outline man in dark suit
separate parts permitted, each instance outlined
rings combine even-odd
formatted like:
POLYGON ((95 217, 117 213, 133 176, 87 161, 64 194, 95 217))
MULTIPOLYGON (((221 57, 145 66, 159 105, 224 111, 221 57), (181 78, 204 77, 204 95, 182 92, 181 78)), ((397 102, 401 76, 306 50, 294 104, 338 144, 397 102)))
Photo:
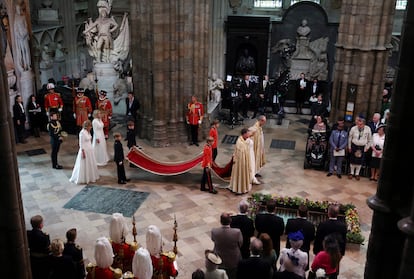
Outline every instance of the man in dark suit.
POLYGON ((251 253, 250 257, 246 259, 242 259, 239 263, 237 267, 237 279, 248 279, 255 278, 266 279, 271 278, 272 274, 272 269, 270 263, 262 258, 261 255, 263 249, 263 245, 261 240, 257 238, 253 238, 250 245, 250 249, 251 253))
POLYGON ((225 269, 229 279, 236 279, 237 266, 241 258, 241 253, 240 248, 243 243, 243 237, 240 229, 230 227, 231 220, 231 215, 228 213, 222 213, 220 217, 220 222, 222 226, 217 228, 213 228, 211 232, 211 238, 214 243, 214 252, 220 256, 222 260, 222 264, 219 265, 219 268, 225 269))
POLYGON ((16 95, 15 99, 15 103, 13 106, 13 118, 15 126, 17 137, 18 143, 28 143, 25 139, 25 129, 26 117, 25 110, 23 106, 22 98, 20 95, 16 95))
POLYGON ((235 215, 231 217, 232 219, 230 225, 233 228, 237 228, 241 231, 243 238, 243 243, 240 249, 243 260, 250 256, 250 239, 254 234, 255 229, 253 220, 247 216, 247 213, 249 205, 246 200, 242 200, 239 204, 239 214, 235 215))
POLYGON ((253 110, 255 115, 251 118, 254 119, 255 117, 257 112, 256 103, 256 85, 254 82, 250 81, 250 75, 245 75, 240 85, 240 89, 242 100, 241 106, 242 110, 242 114, 245 119, 249 116, 247 114, 249 110, 253 110))
POLYGON ((126 99, 126 112, 127 120, 131 120, 131 119, 135 122, 137 119, 137 113, 140 107, 140 103, 139 103, 138 99, 136 99, 133 92, 128 92, 128 95, 126 99))
POLYGON ((273 247, 278 257, 280 253, 280 237, 284 232, 284 223, 283 219, 275 214, 275 209, 276 205, 274 201, 269 201, 266 205, 267 212, 257 214, 255 220, 255 227, 258 233, 257 237, 260 237, 260 233, 268 233, 271 238, 273 243, 273 247))
POLYGON ((328 215, 329 219, 319 224, 316 231, 315 239, 313 248, 313 252, 315 255, 319 252, 323 250, 323 240, 328 234, 333 234, 337 237, 341 252, 343 257, 345 253, 346 241, 347 227, 345 221, 338 220, 339 210, 339 205, 335 204, 330 204, 328 208, 328 215))
MULTIPOLYGON (((309 270, 309 256, 310 246, 311 242, 315 239, 315 226, 307 219, 308 215, 308 210, 307 205, 301 204, 298 209, 298 217, 294 218, 288 218, 285 229, 285 234, 288 235, 297 231, 301 231, 304 237, 303 243, 300 249, 308 254, 308 264, 305 270, 309 270)), ((286 248, 291 248, 289 237, 287 237, 286 248)))

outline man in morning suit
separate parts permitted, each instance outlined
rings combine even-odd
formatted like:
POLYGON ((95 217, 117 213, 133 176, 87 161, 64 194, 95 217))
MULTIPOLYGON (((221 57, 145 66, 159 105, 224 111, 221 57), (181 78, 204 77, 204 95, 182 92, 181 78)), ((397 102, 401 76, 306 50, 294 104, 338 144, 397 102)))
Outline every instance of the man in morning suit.
POLYGON ((258 236, 259 238, 261 233, 267 233, 272 238, 273 246, 278 258, 280 254, 280 236, 283 235, 285 227, 284 226, 284 222, 282 218, 278 216, 274 213, 276 205, 274 201, 269 201, 266 205, 267 212, 260 213, 256 215, 255 222, 255 227, 258 232, 257 238, 258 236))
POLYGON ((272 274, 272 269, 269 261, 264 260, 260 255, 261 255, 263 249, 263 245, 261 240, 257 238, 252 238, 250 245, 250 249, 251 253, 250 257, 246 259, 242 259, 239 263, 237 269, 237 279, 249 279, 254 278, 267 279, 271 278, 272 274))
POLYGON ((313 248, 313 252, 315 255, 319 252, 323 250, 323 241, 325 237, 330 234, 335 234, 338 240, 338 242, 342 256, 345 254, 346 241, 347 227, 344 221, 338 220, 339 210, 339 204, 330 204, 328 208, 328 217, 329 219, 319 224, 316 231, 315 239, 313 248))
POLYGON ((219 266, 219 268, 226 270, 229 279, 236 279, 237 265, 241 259, 241 255, 240 248, 243 243, 243 237, 240 229, 230 227, 231 220, 231 215, 228 213, 221 213, 220 219, 221 227, 213 228, 211 232, 211 238, 214 243, 214 252, 218 254, 221 258, 222 262, 219 266))
MULTIPOLYGON (((308 264, 305 270, 309 270, 309 256, 310 246, 311 242, 315 239, 315 226, 307 219, 308 215, 308 210, 307 205, 301 204, 298 209, 298 216, 295 218, 288 218, 285 229, 285 234, 288 235, 295 232, 300 231, 304 235, 303 243, 300 249, 308 254, 308 264)), ((286 248, 291 248, 289 237, 287 237, 286 248)))
POLYGON ((253 220, 247 216, 247 213, 249 205, 246 200, 242 200, 239 204, 239 214, 231 216, 232 220, 231 219, 230 227, 240 229, 243 237, 243 243, 240 249, 241 253, 243 259, 249 258, 250 254, 250 238, 254 235, 255 229, 253 220))

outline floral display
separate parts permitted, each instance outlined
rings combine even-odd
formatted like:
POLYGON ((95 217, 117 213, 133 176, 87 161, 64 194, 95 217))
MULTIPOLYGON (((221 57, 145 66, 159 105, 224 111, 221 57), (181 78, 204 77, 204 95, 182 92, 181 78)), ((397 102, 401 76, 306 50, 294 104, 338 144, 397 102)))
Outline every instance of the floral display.
MULTIPOLYGON (((274 200, 277 208, 293 209, 297 209, 300 204, 305 204, 308 208, 309 212, 313 212, 326 215, 328 206, 333 202, 326 201, 314 201, 297 197, 285 197, 259 193, 254 193, 248 200, 250 204, 249 211, 250 217, 254 219, 257 212, 264 209, 266 202, 270 200, 274 200)), ((348 232, 347 235, 347 242, 350 243, 362 244, 365 239, 361 234, 359 216, 355 205, 351 204, 340 204, 340 216, 344 218, 347 225, 348 232)))

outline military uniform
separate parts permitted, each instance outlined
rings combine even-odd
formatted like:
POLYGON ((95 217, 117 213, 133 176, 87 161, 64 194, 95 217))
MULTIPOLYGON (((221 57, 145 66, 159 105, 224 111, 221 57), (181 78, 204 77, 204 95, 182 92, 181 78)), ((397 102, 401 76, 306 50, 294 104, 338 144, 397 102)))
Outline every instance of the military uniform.
POLYGON ((44 108, 46 112, 47 116, 48 115, 53 111, 58 113, 58 116, 60 119, 60 115, 59 113, 62 112, 63 108, 63 102, 60 94, 54 91, 55 87, 53 83, 48 83, 46 87, 49 93, 45 95, 44 100, 44 108))
POLYGON ((203 104, 199 102, 195 100, 187 105, 188 110, 186 118, 187 118, 187 123, 190 125, 192 142, 191 144, 194 144, 198 146, 198 128, 202 121, 204 113, 203 104))
POLYGON ((132 262, 135 252, 138 249, 137 244, 122 243, 118 243, 112 242, 111 244, 113 249, 114 255, 115 255, 113 264, 112 265, 113 268, 118 268, 124 271, 124 272, 128 271, 132 271, 132 262))
POLYGON ((103 268, 97 266, 92 264, 88 264, 87 268, 87 274, 86 279, 118 279, 122 278, 122 271, 119 269, 115 269, 111 267, 103 268))
POLYGON ((83 91, 82 93, 77 95, 74 100, 74 106, 73 108, 74 116, 76 119, 76 124, 78 127, 82 127, 84 122, 84 121, 88 120, 92 111, 92 106, 90 101, 88 97, 83 94, 83 91))
POLYGON ((97 109, 99 109, 101 113, 101 117, 102 121, 104 124, 104 130, 105 138, 107 139, 108 137, 110 124, 110 120, 112 117, 112 113, 113 113, 112 109, 112 105, 110 101, 106 96, 106 92, 105 94, 100 93, 100 96, 96 104, 97 104, 97 109))
POLYGON ((52 149, 51 155, 52 165, 53 168, 61 168, 61 167, 58 163, 57 157, 60 147, 62 140, 61 136, 62 128, 60 122, 57 120, 52 120, 48 123, 47 128, 50 137, 50 141, 52 149))
POLYGON ((168 279, 171 277, 177 277, 178 273, 177 269, 174 265, 175 258, 175 254, 173 253, 166 253, 168 254, 162 253, 160 257, 158 257, 151 255, 152 264, 154 269, 153 278, 159 278, 168 279))
POLYGON ((49 269, 48 261, 50 241, 50 236, 41 230, 37 229, 33 229, 28 231, 27 232, 28 241, 30 253, 30 258, 32 274, 32 279, 43 279, 48 277, 49 269))
POLYGON ((71 257, 74 264, 76 268, 76 277, 74 278, 84 279, 85 277, 85 269, 83 255, 83 251, 81 247, 73 242, 66 242, 64 248, 63 255, 66 255, 71 257))

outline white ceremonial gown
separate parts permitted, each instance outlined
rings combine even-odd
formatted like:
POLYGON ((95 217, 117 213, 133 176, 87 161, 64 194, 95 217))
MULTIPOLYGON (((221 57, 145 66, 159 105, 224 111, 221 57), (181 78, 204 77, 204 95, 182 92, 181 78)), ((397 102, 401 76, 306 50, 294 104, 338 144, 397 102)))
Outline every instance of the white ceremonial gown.
POLYGON ((94 152, 91 141, 92 137, 90 133, 85 129, 82 129, 79 135, 79 149, 76 160, 70 180, 70 182, 77 184, 87 184, 90 182, 95 182, 99 178, 99 174, 94 152), (82 158, 82 150, 84 150, 85 158, 82 158))
POLYGON ((104 125, 104 124, 101 119, 97 118, 95 118, 92 122, 93 131, 93 135, 92 146, 93 147, 96 160, 98 166, 104 166, 108 163, 109 159, 109 156, 107 150, 107 146, 103 129, 104 125), (99 140, 99 143, 96 141, 99 140))

